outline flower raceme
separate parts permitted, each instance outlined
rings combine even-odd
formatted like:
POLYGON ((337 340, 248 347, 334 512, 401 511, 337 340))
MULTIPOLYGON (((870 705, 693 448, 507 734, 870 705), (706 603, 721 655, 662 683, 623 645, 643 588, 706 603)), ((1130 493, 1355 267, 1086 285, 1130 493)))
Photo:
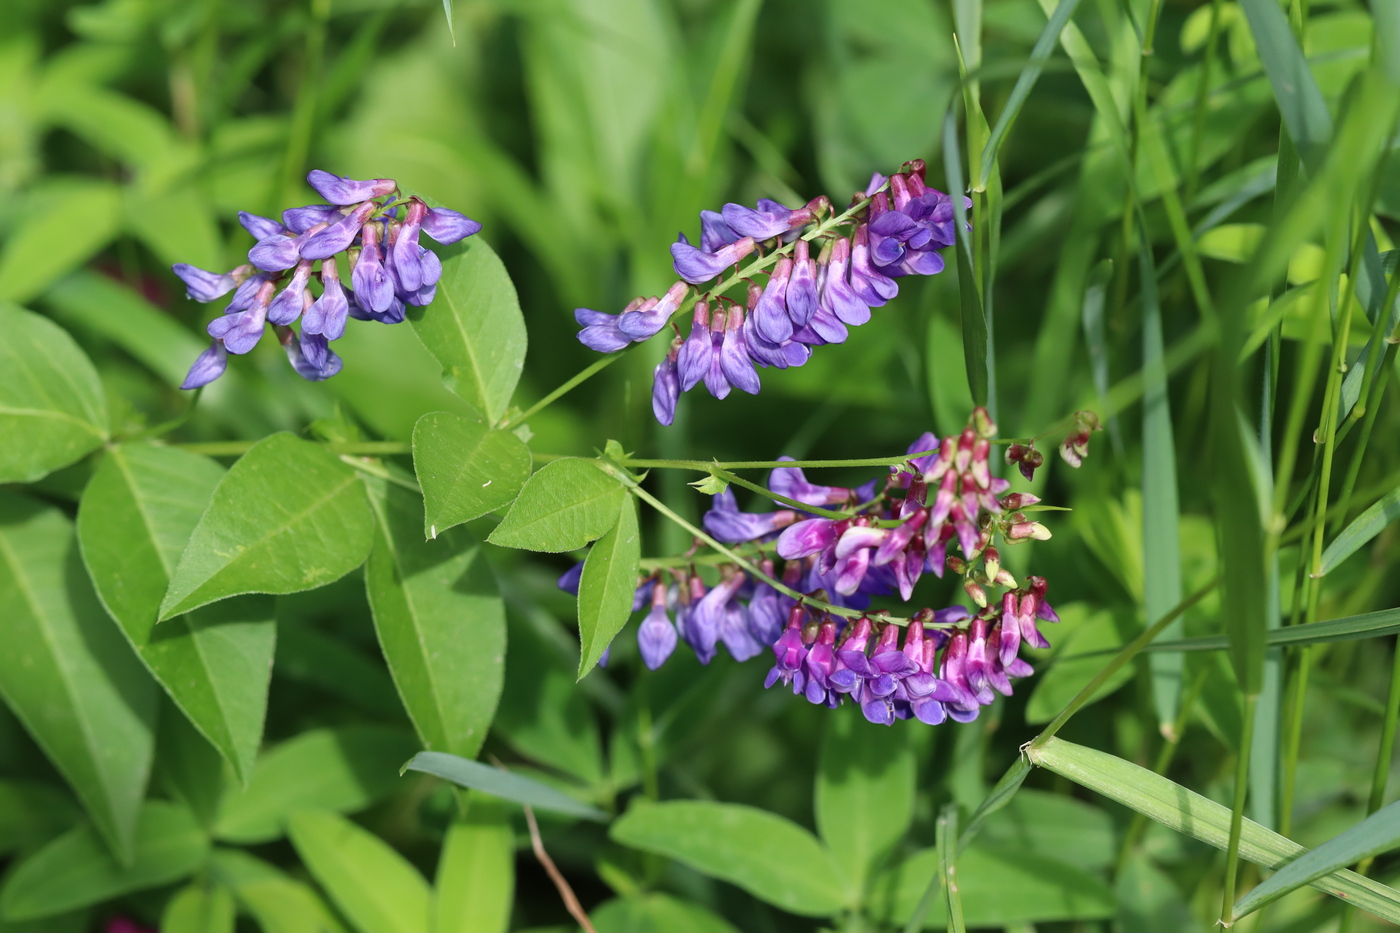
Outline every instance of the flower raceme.
POLYGON ((580 307, 575 313, 581 343, 608 354, 653 337, 671 323, 677 334, 654 373, 653 412, 660 424, 671 425, 679 394, 702 384, 714 397, 724 399, 734 387, 753 395, 761 389, 757 367, 783 369, 805 365, 815 347, 846 342, 850 328, 870 321, 872 308, 881 306, 897 295, 900 276, 937 274, 945 267, 939 251, 954 243, 954 212, 950 196, 926 186, 924 162, 915 159, 890 179, 877 174, 842 217, 828 219, 833 205, 822 196, 795 210, 764 198, 753 208, 731 203, 720 212, 702 211, 700 245, 693 245, 683 233, 671 247, 674 271, 681 278, 662 297, 636 298, 617 315, 580 307), (672 320, 683 308, 693 285, 697 290, 688 336, 683 338, 672 320), (749 284, 743 305, 719 295, 742 277, 749 284), (708 293, 703 286, 751 257, 753 261, 733 278, 708 293), (748 277, 765 273, 768 279, 761 286, 748 277))
MULTIPOLYGON (((636 633, 641 658, 649 669, 659 668, 683 642, 707 665, 722 647, 741 662, 770 649, 776 657, 764 686, 783 684, 815 705, 834 707, 849 699, 875 724, 911 718, 930 724, 971 720, 998 695, 1010 695, 1012 678, 1028 676, 1033 669, 1019 655, 1020 646, 1048 647, 1038 623, 1059 621, 1046 599, 1047 581, 1031 575, 1020 585, 1002 566, 996 544, 1048 538, 1049 531, 1020 511, 1039 502, 1033 495, 1010 492, 1008 481, 991 476, 989 450, 997 428, 980 408, 962 432, 940 440, 928 432, 909 445, 907 460, 884 477, 852 489, 812 483, 799 467, 779 467, 769 474, 768 489, 787 500, 770 512, 743 512, 729 488, 716 495, 701 524, 712 540, 751 552, 748 566, 726 562, 704 575, 693 564, 645 575, 639 583, 632 610, 648 610, 636 633), (896 596, 907 604, 922 573, 943 577, 949 569, 960 575, 973 605, 919 610, 902 626, 870 607, 872 598, 896 596), (798 507, 841 511, 841 518, 813 514, 798 507)), ((582 564, 561 577, 560 586, 576 594, 582 564)))
POLYGON ((188 390, 205 386, 225 372, 228 354, 250 353, 270 323, 296 372, 311 382, 335 376, 343 364, 328 345, 343 335, 348 317, 391 324, 404 321, 407 306, 425 306, 433 300, 443 268, 436 254, 420 244, 420 233, 446 246, 478 232, 481 224, 455 211, 429 207, 417 197, 395 200, 399 188, 393 179, 354 180, 314 169, 306 180, 327 203, 287 209, 279 221, 240 211, 239 222, 257 241, 248 253, 249 262, 221 275, 181 263, 172 268, 186 285, 188 298, 207 303, 234 293, 222 316, 207 325, 212 346, 197 358, 181 387, 188 390), (341 279, 337 256, 344 253, 350 288, 341 279), (319 280, 320 294, 313 298, 311 283, 319 280), (300 335, 290 328, 300 318, 300 335))

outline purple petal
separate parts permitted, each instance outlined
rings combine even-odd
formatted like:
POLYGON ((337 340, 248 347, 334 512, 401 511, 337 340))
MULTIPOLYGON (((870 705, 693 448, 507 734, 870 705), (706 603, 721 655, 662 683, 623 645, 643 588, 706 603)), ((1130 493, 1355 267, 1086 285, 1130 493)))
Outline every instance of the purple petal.
POLYGON ((438 243, 445 245, 455 243, 480 231, 482 227, 480 223, 456 211, 443 208, 428 208, 422 222, 422 231, 438 243))
POLYGON ((238 284, 231 273, 222 274, 209 272, 185 263, 177 263, 172 266, 172 271, 185 283, 187 298, 202 302, 209 302, 221 297, 234 289, 238 284))
POLYGON ((276 235, 285 235, 287 231, 281 224, 274 220, 240 210, 238 217, 240 223, 249 234, 259 241, 276 235))
POLYGON ((209 349, 205 350, 196 358, 180 388, 187 390, 199 388, 212 382, 225 372, 227 364, 227 353, 221 341, 214 340, 209 349))
POLYGON ((396 189, 397 185, 393 179, 375 179, 360 181, 337 175, 319 169, 310 171, 307 177, 308 184, 327 201, 336 205, 349 205, 388 195, 396 189))

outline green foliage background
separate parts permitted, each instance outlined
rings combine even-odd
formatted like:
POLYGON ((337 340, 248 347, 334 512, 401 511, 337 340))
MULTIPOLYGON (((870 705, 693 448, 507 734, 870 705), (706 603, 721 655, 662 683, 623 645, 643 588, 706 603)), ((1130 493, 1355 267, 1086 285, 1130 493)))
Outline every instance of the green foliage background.
MULTIPOLYGON (((1351 625, 1364 639, 1268 648, 1266 629, 1392 610, 1399 416, 1389 376, 1394 296, 1385 304, 1400 197, 1395 141, 1400 25, 1392 4, 1343 2, 1079 3, 1066 30, 1045 34, 1049 0, 460 0, 450 12, 427 0, 109 0, 88 4, 11 0, 0 6, 0 525, 0 847, 0 930, 96 930, 118 915, 164 930, 573 930, 511 800, 535 793, 544 843, 601 931, 901 929, 946 860, 954 860, 968 929, 1194 931, 1212 924, 1235 881, 1226 854, 1231 809, 1310 848, 1337 837, 1386 802, 1396 707, 1388 611, 1351 625), (406 454, 429 498, 452 483, 424 469, 478 449, 517 490, 533 466, 591 457, 611 438, 641 458, 749 460, 896 456, 920 432, 960 430, 984 366, 1003 438, 1038 436, 1048 462, 1030 488, 1072 512, 1048 515, 1055 538, 1006 555, 1019 579, 1034 563, 1062 617, 1032 679, 969 725, 877 727, 761 688, 765 661, 641 669, 630 626, 614 643, 610 663, 577 682, 576 604, 553 584, 573 560, 485 544, 513 499, 457 498, 425 518, 406 454), (673 281, 667 245, 722 202, 847 196, 909 158, 924 158, 936 188, 974 181, 975 251, 900 296, 800 370, 765 371, 761 396, 684 397, 673 428, 653 423, 649 387, 660 345, 637 350, 526 421, 529 451, 479 423, 509 421, 596 357, 575 340, 574 306, 614 310, 673 281), (484 222, 485 247, 452 253, 460 278, 413 327, 350 326, 343 374, 316 386, 297 379, 269 338, 190 406, 180 384, 211 312, 185 298, 170 263, 231 268, 251 244, 232 218, 309 202, 306 169, 388 178, 484 222), (1086 706, 1018 767, 1020 750, 1135 637, 1203 587, 1167 638, 1227 635, 1229 649, 1141 654, 1104 679, 1086 706), (439 378, 451 352, 437 326, 464 295, 497 315, 474 339, 525 366, 467 390, 439 378), (248 543, 285 574, 270 584, 200 543, 237 537, 249 501, 280 505, 324 493, 284 538, 248 543), (466 792, 403 764, 422 747, 505 764, 526 783, 466 792), (1099 411, 1105 426, 1078 472, 1051 454, 1076 409, 1099 411), (1313 431, 1345 394, 1339 361, 1374 389, 1342 439, 1313 431), (1020 790, 983 823, 979 809, 1004 771, 1020 790), (381 443, 383 456, 346 461, 336 446, 381 443), (1315 477, 1325 460, 1330 477, 1318 532, 1315 477), (452 509, 473 520, 423 542, 452 509), (963 337, 985 315, 989 352, 963 337), (1000 150, 981 146, 1007 114, 1000 150), (64 412, 36 427, 28 408, 64 412)), ((1384 922, 1305 886, 1239 923, 1249 930, 1379 929, 1384 922)), ((606 483, 596 539, 617 554, 636 513, 644 558, 683 552, 691 536, 606 483)), ((655 471, 646 488, 692 522, 707 506, 680 471, 655 471)), ((1384 811, 1334 868, 1400 840, 1400 819, 1384 811)), ((1275 869, 1297 849, 1249 824, 1239 851, 1275 869)), ((915 602, 942 607, 960 597, 955 582, 925 579, 915 602)), ((1373 885, 1371 911, 1394 918, 1400 895, 1373 885)), ((935 883, 927 926, 957 925, 935 883)), ((871 472, 836 468, 822 480, 855 486, 871 472)), ((1369 875, 1393 884, 1398 863, 1381 855, 1369 875)), ((1239 892, 1262 878, 1242 866, 1239 892)))

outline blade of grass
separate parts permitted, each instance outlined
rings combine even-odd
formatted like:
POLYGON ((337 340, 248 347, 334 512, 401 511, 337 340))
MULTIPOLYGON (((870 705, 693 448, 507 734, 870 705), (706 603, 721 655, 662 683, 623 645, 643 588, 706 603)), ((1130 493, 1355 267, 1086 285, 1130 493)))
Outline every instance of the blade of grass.
MULTIPOLYGON (((1027 750, 1033 763, 1124 805, 1176 831, 1221 849, 1227 846, 1230 834, 1231 810, 1175 782, 1108 753, 1053 738, 1044 745, 1027 750)), ((1309 882, 1314 888, 1343 899, 1390 921, 1400 921, 1400 892, 1344 869, 1309 882)), ((1266 868, 1277 869, 1306 851, 1302 846, 1247 819, 1242 824, 1239 839, 1239 856, 1266 868)))
POLYGON ((957 258, 962 318, 962 330, 965 360, 970 391, 975 405, 986 405, 988 397, 988 333, 977 285, 962 193, 964 188, 960 162, 955 113, 951 106, 944 120, 943 134, 945 171, 953 202, 958 243, 955 248, 957 258))
POLYGON ((1400 517, 1400 488, 1383 497, 1364 511, 1354 520, 1328 545, 1323 553, 1318 573, 1322 575, 1327 574, 1380 533, 1385 527, 1400 517))
POLYGON ((939 856, 940 875, 947 898, 948 928, 949 933, 966 933, 966 929, 956 873, 958 812, 955 804, 947 804, 941 812, 936 825, 936 840, 939 856))

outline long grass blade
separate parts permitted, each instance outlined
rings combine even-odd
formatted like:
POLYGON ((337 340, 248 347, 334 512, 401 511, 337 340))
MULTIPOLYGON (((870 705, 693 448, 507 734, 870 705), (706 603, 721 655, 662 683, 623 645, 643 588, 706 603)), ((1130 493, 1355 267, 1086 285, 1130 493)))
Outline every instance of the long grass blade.
POLYGON ((1324 576, 1378 535, 1385 527, 1400 517, 1400 488, 1386 495, 1363 512, 1354 520, 1328 545, 1323 554, 1320 572, 1324 576))
POLYGON ((1023 68, 993 128, 981 155, 976 188, 985 189, 992 172, 992 167, 1007 132, 1023 107, 1059 37, 1077 7, 1079 0, 1061 0, 1034 44, 1029 60, 1023 68))
POLYGON ((986 405, 988 398, 988 338, 987 325, 978 293, 963 193, 965 189, 960 161, 955 112, 951 106, 944 120, 943 147, 945 171, 953 202, 958 243, 955 247, 958 269, 964 351, 969 387, 973 400, 978 405, 986 405))
MULTIPOLYGON (((1054 738, 1041 747, 1031 747, 1027 752, 1033 763, 1118 802, 1174 830, 1223 850, 1228 845, 1231 817, 1230 809, 1144 768, 1107 753, 1054 738)), ((1347 870, 1337 870, 1308 882, 1312 887, 1342 899, 1387 920, 1400 921, 1400 892, 1347 870)), ((1242 821, 1238 852, 1241 857, 1269 869, 1278 869, 1304 853, 1306 848, 1249 820, 1242 821)))

